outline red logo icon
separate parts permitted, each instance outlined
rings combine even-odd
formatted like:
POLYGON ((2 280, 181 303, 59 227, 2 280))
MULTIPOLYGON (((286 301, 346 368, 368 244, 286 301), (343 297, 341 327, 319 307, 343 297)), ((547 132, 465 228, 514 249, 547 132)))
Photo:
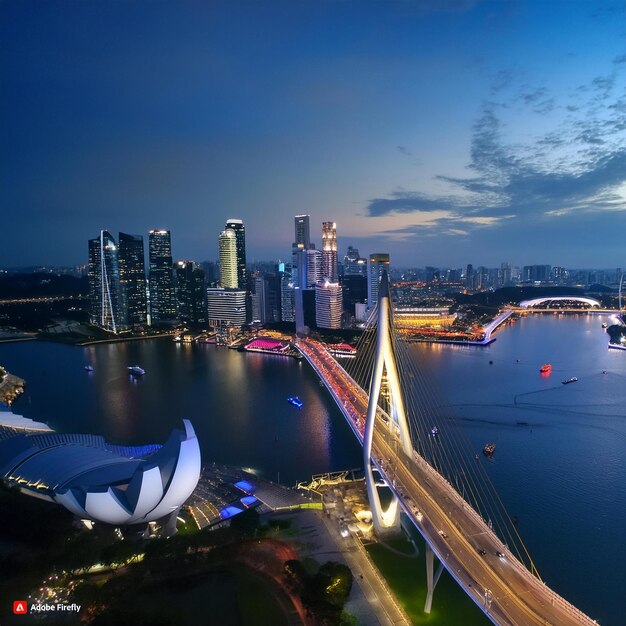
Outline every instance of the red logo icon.
POLYGON ((17 600, 13 602, 13 613, 17 615, 26 614, 28 613, 28 603, 24 600, 17 600))

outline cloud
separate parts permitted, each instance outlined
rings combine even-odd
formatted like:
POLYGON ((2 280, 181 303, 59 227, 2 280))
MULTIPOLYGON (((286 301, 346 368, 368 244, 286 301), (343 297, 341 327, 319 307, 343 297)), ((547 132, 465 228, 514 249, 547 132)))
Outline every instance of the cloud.
MULTIPOLYGON (((509 126, 503 124, 501 117, 507 115, 506 102, 492 101, 484 103, 481 113, 473 127, 468 170, 473 175, 464 177, 439 174, 434 179, 448 186, 449 192, 436 195, 417 190, 392 192, 385 197, 374 198, 367 204, 367 214, 371 216, 423 215, 439 212, 436 219, 412 225, 404 224, 395 232, 395 236, 424 235, 469 236, 477 229, 563 219, 573 215, 626 212, 626 95, 615 96, 613 92, 618 76, 619 67, 608 76, 598 76, 576 93, 588 95, 575 105, 558 104, 546 88, 525 86, 507 102, 529 109, 529 115, 548 113, 558 106, 570 114, 555 121, 557 126, 521 143, 506 142, 503 135, 509 126)), ((619 56, 614 62, 618 66, 624 62, 619 56)))
POLYGON ((398 147, 397 145, 397 150, 402 154, 406 155, 407 156, 413 156, 413 153, 406 148, 405 146, 399 145, 398 147))

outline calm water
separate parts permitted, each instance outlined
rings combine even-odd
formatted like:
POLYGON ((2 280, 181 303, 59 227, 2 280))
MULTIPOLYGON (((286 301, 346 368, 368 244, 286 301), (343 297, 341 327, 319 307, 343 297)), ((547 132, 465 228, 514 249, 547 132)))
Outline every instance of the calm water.
MULTIPOLYGON (((486 467, 510 513, 519 519, 518 528, 545 581, 606 626, 626 626, 626 453, 626 351, 608 351, 602 316, 543 316, 528 317, 498 333, 496 342, 487 348, 422 345, 414 346, 416 357, 441 383, 477 450, 490 440, 497 443, 496 459, 486 467), (553 364, 552 376, 543 379, 537 370, 544 361, 553 364), (564 386, 560 381, 576 375, 579 382, 564 386)), ((0 363, 27 380, 27 390, 13 410, 63 431, 100 433, 115 442, 146 443, 163 441, 183 416, 193 420, 205 459, 255 468, 268 478, 291 484, 314 473, 361 466, 359 446, 334 404, 306 364, 281 357, 241 353, 208 345, 180 346, 164 339, 80 348, 37 342, 0 345, 0 363), (140 380, 129 378, 125 366, 139 363, 148 373, 140 380), (305 402, 301 411, 285 402, 289 395, 297 395, 305 402), (93 375, 82 370, 85 364, 94 366, 93 375)))

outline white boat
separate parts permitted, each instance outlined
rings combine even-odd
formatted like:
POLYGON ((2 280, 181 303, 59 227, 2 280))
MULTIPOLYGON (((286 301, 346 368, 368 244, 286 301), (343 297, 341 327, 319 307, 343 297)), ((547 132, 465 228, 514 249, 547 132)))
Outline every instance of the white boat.
POLYGON ((128 366, 127 368, 130 374, 140 376, 145 374, 145 370, 144 370, 140 367, 136 365, 132 366, 128 366))
POLYGON ((87 365, 84 367, 85 371, 89 372, 93 372, 94 370, 92 366, 91 365, 87 365))

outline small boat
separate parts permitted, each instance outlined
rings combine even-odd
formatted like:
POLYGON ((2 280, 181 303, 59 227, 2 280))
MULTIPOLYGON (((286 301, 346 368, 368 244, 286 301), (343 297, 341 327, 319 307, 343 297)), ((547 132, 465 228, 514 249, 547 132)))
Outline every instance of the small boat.
POLYGON ((562 381, 562 384, 569 384, 577 381, 578 380, 577 377, 572 377, 566 380, 562 381))
POLYGON ((94 368, 90 365, 86 365, 85 367, 84 365, 84 370, 88 372, 93 372, 94 370, 94 368))
POLYGON ((132 366, 128 366, 127 369, 131 375, 140 376, 144 375, 145 374, 145 370, 144 370, 140 367, 136 365, 132 366))
POLYGON ((540 368, 539 372, 540 371, 542 373, 550 373, 552 369, 552 365, 550 364, 543 364, 540 368))
POLYGON ((607 323, 603 323, 602 326, 603 329, 605 329, 609 326, 608 325, 607 323))
POLYGON ((289 397, 288 396, 287 401, 298 408, 300 408, 303 406, 303 402, 296 396, 292 396, 294 397, 289 397))
POLYGON ((483 450, 483 454, 488 457, 491 457, 494 453, 496 448, 496 444, 494 443, 489 443, 484 446, 483 450))
POLYGON ((439 432, 437 426, 433 426, 431 429, 431 434, 434 438, 435 437, 437 436, 439 432))

